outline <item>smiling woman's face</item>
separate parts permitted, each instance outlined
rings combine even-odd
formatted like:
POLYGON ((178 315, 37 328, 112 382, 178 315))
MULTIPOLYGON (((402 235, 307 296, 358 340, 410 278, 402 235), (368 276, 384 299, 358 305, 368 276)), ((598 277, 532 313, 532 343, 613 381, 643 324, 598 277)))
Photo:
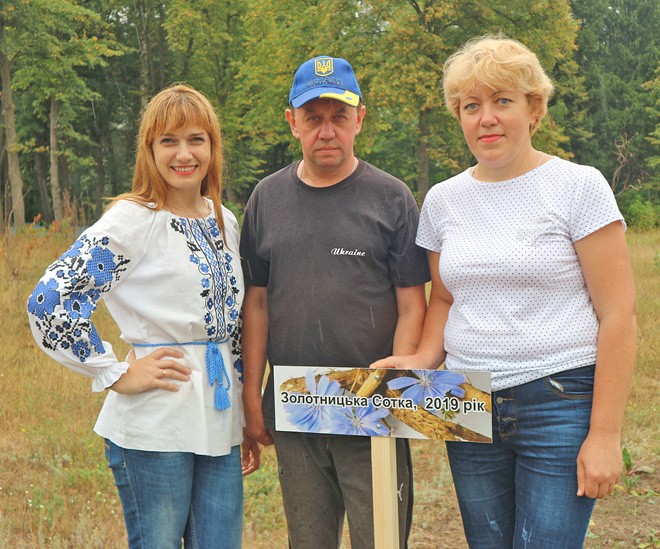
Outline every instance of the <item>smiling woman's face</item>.
POLYGON ((183 190, 200 189, 202 181, 208 172, 211 156, 211 141, 207 132, 195 126, 187 126, 176 130, 169 131, 155 138, 152 144, 152 149, 155 163, 158 170, 171 190, 183 190))

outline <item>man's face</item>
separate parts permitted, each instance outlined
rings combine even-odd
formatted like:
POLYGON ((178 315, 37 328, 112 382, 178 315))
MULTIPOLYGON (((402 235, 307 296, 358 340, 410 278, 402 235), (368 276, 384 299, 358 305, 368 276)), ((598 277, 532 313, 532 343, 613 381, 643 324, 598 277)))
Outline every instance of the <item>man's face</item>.
POLYGON ((344 168, 353 162, 353 146, 355 138, 360 132, 365 111, 365 106, 353 107, 340 101, 326 98, 320 98, 307 102, 299 108, 287 110, 286 115, 291 127, 292 134, 300 140, 305 162, 313 164, 315 168, 330 171, 344 168))

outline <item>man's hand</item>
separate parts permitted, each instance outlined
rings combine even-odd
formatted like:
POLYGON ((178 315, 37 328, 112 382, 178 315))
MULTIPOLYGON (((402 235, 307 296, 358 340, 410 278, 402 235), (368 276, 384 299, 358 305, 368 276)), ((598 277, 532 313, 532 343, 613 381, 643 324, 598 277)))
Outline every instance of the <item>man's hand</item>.
POLYGON ((265 427, 261 405, 261 396, 250 399, 246 397, 245 390, 243 394, 244 411, 246 422, 246 430, 248 437, 265 446, 273 445, 273 439, 270 430, 265 427))
POLYGON ((241 450, 242 458, 242 475, 246 476, 259 469, 260 463, 261 448, 258 442, 249 436, 244 427, 243 432, 243 441, 241 450))

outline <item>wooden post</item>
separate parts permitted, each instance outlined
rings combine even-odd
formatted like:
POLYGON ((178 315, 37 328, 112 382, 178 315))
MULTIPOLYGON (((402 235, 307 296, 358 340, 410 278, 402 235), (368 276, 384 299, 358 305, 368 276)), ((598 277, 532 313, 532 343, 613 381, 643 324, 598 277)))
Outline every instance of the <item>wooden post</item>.
MULTIPOLYGON (((374 527, 374 541, 376 549, 399 549, 399 539, 397 473, 396 446, 396 439, 389 437, 371 437, 372 461, 372 480, 374 527)), ((357 393, 357 396, 371 396, 380 383, 387 370, 380 369, 372 371, 357 393)))
POLYGON ((372 459, 373 504, 374 522, 374 541, 376 549, 399 549, 399 534, 396 447, 396 439, 388 437, 371 437, 372 459))

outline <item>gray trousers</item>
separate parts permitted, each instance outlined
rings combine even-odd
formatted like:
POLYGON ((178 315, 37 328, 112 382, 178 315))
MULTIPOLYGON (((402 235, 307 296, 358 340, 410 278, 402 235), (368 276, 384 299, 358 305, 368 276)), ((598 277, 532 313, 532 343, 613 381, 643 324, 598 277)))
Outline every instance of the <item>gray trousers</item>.
MULTIPOLYGON (((287 432, 272 432, 278 461, 280 482, 289 536, 289 544, 292 549, 338 549, 340 545, 345 512, 347 516, 352 549, 375 549, 374 542, 373 507, 371 462, 371 441, 369 437, 360 437, 336 435, 311 435, 287 432)), ((397 439, 397 470, 399 493, 399 518, 400 548, 406 548, 412 520, 413 492, 412 470, 408 440, 397 439)))

